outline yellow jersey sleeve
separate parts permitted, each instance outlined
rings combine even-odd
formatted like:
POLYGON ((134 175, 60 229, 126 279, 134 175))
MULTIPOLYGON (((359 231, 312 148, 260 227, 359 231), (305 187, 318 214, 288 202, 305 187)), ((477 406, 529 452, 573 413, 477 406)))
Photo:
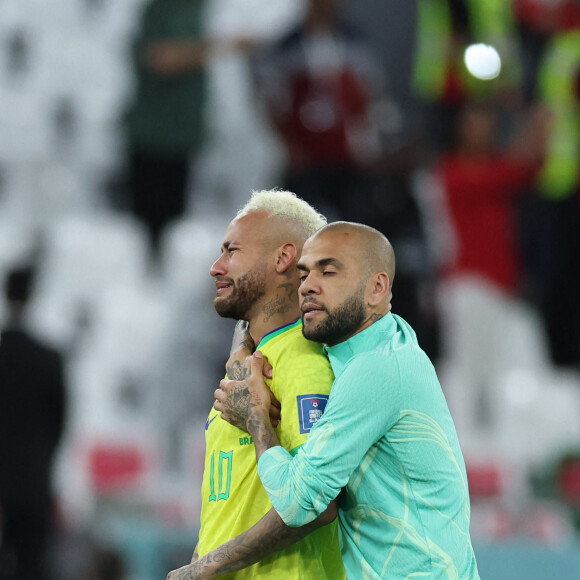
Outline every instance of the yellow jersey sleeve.
POLYGON ((320 344, 309 341, 302 337, 301 326, 291 331, 292 335, 279 344, 275 339, 259 348, 274 367, 273 376, 269 386, 281 405, 281 421, 276 430, 281 445, 291 452, 297 450, 306 440, 310 430, 321 416, 326 405, 334 377, 330 364, 323 352, 320 344))

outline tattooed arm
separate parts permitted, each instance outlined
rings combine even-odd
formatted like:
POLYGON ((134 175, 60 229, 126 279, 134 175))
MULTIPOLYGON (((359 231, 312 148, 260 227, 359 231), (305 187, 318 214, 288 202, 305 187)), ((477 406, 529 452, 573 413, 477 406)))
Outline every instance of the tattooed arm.
MULTIPOLYGON (((228 379, 238 381, 246 380, 250 375, 250 368, 251 356, 255 349, 254 343, 250 335, 248 326, 245 321, 239 321, 235 329, 229 358, 226 364, 226 371, 228 379)), ((280 411, 281 407, 280 403, 266 385, 270 395, 270 406, 269 411, 270 421, 273 427, 277 427, 281 415, 280 411)), ((264 358, 263 376, 267 378, 272 378, 272 366, 264 358)))
POLYGON ((214 408, 221 412, 222 418, 239 428, 248 432, 252 435, 254 441, 257 461, 267 449, 280 445, 270 419, 270 410, 272 406, 272 393, 263 380, 264 357, 260 351, 256 351, 251 359, 251 370, 249 374, 246 369, 245 376, 237 380, 221 380, 219 389, 214 392, 215 401, 214 408))
POLYGON ((235 327, 230 352, 230 357, 226 365, 226 370, 230 378, 235 378, 237 369, 243 369, 246 358, 252 355, 255 350, 255 345, 253 340, 249 331, 249 325, 247 321, 239 320, 235 327))
POLYGON ((172 572, 168 575, 167 580, 186 580, 209 579, 247 567, 263 559, 267 556, 290 546, 307 536, 316 529, 332 522, 336 517, 337 512, 336 501, 332 501, 324 513, 311 523, 299 528, 291 528, 286 526, 273 508, 257 523, 253 527, 190 564, 172 572))

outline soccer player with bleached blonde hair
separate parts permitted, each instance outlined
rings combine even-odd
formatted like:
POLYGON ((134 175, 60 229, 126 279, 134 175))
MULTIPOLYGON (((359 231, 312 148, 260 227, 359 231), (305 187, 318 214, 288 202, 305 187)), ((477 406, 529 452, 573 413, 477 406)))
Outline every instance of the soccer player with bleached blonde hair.
MULTIPOLYGON (((272 393, 283 409, 281 417, 274 407, 272 420, 281 443, 291 453, 296 453, 306 440, 310 431, 323 414, 333 380, 332 371, 320 345, 303 337, 298 299, 299 276, 296 266, 306 239, 326 224, 326 219, 307 203, 290 191, 255 191, 226 229, 221 248, 221 255, 210 268, 216 287, 214 306, 219 316, 246 321, 251 351, 257 346, 266 354, 273 369, 273 377, 267 381, 272 393)), ((201 526, 198 545, 191 563, 169 574, 168 580, 221 577, 238 579, 265 578, 316 580, 339 580, 345 578, 338 540, 335 502, 308 526, 296 529, 286 526, 274 510, 258 476, 253 440, 246 433, 224 421, 213 408, 205 424, 206 453, 202 492, 201 526)), ((226 366, 227 377, 239 379, 249 375, 249 369, 233 354, 226 366)))

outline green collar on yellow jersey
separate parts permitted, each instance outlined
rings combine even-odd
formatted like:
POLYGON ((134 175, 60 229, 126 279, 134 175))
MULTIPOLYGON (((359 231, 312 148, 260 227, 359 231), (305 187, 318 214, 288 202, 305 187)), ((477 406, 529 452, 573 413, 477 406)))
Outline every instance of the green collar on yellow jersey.
POLYGON ((269 341, 275 337, 287 331, 300 326, 302 322, 300 317, 295 321, 290 323, 274 329, 266 334, 261 340, 256 349, 257 351, 261 348, 269 341))

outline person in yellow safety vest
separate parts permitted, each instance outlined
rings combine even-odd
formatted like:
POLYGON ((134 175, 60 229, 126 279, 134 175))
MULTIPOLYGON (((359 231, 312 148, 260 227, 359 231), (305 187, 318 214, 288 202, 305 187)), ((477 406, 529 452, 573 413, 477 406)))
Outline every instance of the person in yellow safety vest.
POLYGON ((580 29, 559 33, 550 39, 540 66, 538 78, 538 95, 552 111, 553 118, 545 162, 538 177, 537 188, 540 195, 545 198, 555 200, 571 197, 576 194, 580 173, 580 101, 577 89, 578 75, 580 71, 580 29))
POLYGON ((535 184, 535 195, 528 197, 529 204, 522 222, 530 298, 536 303, 544 323, 552 362, 558 365, 580 368, 580 201, 577 197, 580 185, 580 95, 578 89, 580 70, 580 28, 555 33, 548 41, 539 66, 536 95, 551 109, 552 117, 545 160, 535 184))
POLYGON ((455 126, 455 117, 459 107, 469 98, 495 98, 507 105, 520 102, 522 73, 517 45, 516 27, 511 0, 418 0, 417 36, 412 83, 423 125, 423 134, 427 152, 437 154, 450 149, 454 144, 454 134, 451 128, 455 126), (481 43, 490 44, 498 50, 502 65, 499 76, 491 80, 477 79, 468 71, 464 61, 465 50, 470 43, 481 43))
POLYGON ((450 75, 456 75, 455 82, 460 85, 461 96, 481 96, 503 89, 517 87, 521 80, 521 73, 517 50, 517 37, 512 2, 505 0, 418 0, 417 40, 413 81, 414 90, 418 97, 427 101, 443 101, 451 95, 447 94, 450 84, 450 75), (463 50, 472 42, 489 44, 495 47, 502 59, 502 71, 497 79, 492 81, 481 81, 469 74, 463 61, 463 50), (466 30, 457 29, 457 17, 458 13, 466 20, 465 25, 466 30))

